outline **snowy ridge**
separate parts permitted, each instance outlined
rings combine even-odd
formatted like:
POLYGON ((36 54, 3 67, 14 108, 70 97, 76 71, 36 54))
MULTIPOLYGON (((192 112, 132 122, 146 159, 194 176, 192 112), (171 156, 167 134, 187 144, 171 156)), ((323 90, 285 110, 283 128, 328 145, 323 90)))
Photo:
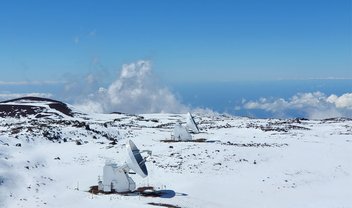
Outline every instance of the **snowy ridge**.
POLYGON ((272 119, 255 119, 222 115, 195 114, 194 118, 201 133, 193 135, 195 142, 162 142, 170 139, 173 127, 178 120, 186 121, 186 114, 154 114, 132 115, 120 113, 106 114, 89 114, 77 111, 73 106, 65 104, 72 114, 68 115, 55 108, 51 108, 50 103, 62 104, 58 101, 47 100, 19 99, 0 104, 0 108, 5 105, 26 105, 37 110, 30 113, 4 114, 0 119, 0 207, 156 207, 163 204, 169 207, 327 207, 352 207, 350 196, 352 165, 352 119, 342 118, 319 120, 293 119, 286 120, 272 119), (90 186, 97 185, 98 177, 102 175, 102 168, 106 160, 114 160, 121 164, 126 156, 125 147, 127 139, 132 139, 140 149, 151 149, 153 154, 146 164, 150 176, 143 179, 136 175, 132 176, 138 187, 151 186, 171 194, 164 197, 152 197, 92 194, 87 192, 90 186))

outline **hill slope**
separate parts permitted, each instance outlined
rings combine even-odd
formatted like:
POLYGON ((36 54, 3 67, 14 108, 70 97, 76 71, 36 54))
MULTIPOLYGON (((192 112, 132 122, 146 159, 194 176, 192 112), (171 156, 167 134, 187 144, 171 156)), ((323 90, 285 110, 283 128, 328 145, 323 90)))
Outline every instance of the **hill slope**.
POLYGON ((195 120, 199 125, 201 133, 192 136, 199 142, 161 142, 169 139, 173 126, 177 120, 185 121, 186 115, 172 114, 152 114, 138 115, 116 114, 87 114, 78 111, 73 107, 57 101, 27 98, 1 102, 0 109, 4 112, 0 119, 0 207, 152 207, 148 203, 178 207, 340 207, 351 207, 350 194, 352 167, 351 161, 352 143, 352 121, 348 119, 309 120, 301 119, 286 120, 270 119, 253 119, 220 115, 196 115, 195 120), (123 163, 126 156, 125 143, 131 138, 141 150, 146 149, 152 150, 153 154, 146 164, 150 175, 144 179, 135 174, 131 176, 136 181, 137 187, 150 186, 171 194, 160 197, 153 197, 110 195, 93 195, 87 192, 90 186, 96 185, 106 160, 114 160, 119 163, 123 163), (5 105, 20 106, 30 106, 31 110, 20 107, 17 114, 7 109, 5 105), (58 108, 52 107, 53 103, 67 109, 66 114, 58 108))

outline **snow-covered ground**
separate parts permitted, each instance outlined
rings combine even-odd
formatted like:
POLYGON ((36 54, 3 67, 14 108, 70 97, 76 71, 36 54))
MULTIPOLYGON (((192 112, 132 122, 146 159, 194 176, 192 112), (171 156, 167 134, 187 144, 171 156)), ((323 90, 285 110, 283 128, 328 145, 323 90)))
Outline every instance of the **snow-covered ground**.
POLYGON ((62 114, 37 118, 33 115, 25 117, 0 117, 0 207, 145 207, 157 207, 147 203, 161 203, 176 207, 281 207, 343 208, 352 207, 352 121, 348 119, 314 120, 298 120, 254 119, 221 115, 195 115, 195 120, 199 126, 201 133, 192 135, 194 139, 206 139, 206 142, 160 142, 170 138, 173 126, 177 120, 185 121, 187 115, 161 114, 129 115, 123 114, 78 114, 73 117, 62 114), (153 154, 146 163, 150 175, 145 178, 135 175, 131 175, 138 187, 151 186, 168 194, 162 197, 125 196, 116 194, 105 195, 101 194, 95 195, 88 192, 90 186, 96 185, 106 160, 112 160, 122 164, 126 158, 125 145, 129 138, 142 150, 152 150, 153 154))

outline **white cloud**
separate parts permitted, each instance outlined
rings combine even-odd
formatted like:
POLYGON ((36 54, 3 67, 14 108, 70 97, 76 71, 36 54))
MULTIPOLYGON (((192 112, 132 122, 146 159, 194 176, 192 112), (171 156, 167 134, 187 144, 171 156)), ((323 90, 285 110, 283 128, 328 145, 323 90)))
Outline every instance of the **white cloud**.
POLYGON ((123 65, 116 80, 112 82, 107 88, 100 87, 96 92, 90 94, 83 99, 81 99, 75 104, 83 110, 87 110, 97 112, 110 112, 117 111, 129 113, 145 113, 168 112, 172 113, 177 112, 186 112, 187 108, 181 104, 174 94, 167 88, 159 84, 158 80, 155 79, 152 72, 151 63, 148 61, 141 61, 123 65))
POLYGON ((243 107, 246 109, 259 109, 267 111, 273 113, 274 115, 287 116, 289 111, 295 111, 300 113, 312 119, 319 119, 333 117, 339 117, 343 116, 347 117, 352 116, 352 93, 347 93, 340 96, 333 94, 328 96, 323 93, 319 92, 314 92, 312 93, 299 93, 286 100, 282 98, 274 99, 262 98, 257 101, 249 101, 244 103, 243 107))
POLYGON ((334 104, 337 108, 342 108, 351 109, 352 111, 352 93, 346 93, 339 97, 333 94, 327 98, 327 101, 334 104))

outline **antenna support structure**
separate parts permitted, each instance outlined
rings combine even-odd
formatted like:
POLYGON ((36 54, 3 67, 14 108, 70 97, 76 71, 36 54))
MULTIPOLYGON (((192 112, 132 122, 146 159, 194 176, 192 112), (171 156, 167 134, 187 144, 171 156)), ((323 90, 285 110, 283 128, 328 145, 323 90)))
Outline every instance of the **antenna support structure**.
POLYGON ((114 163, 110 162, 106 162, 103 168, 103 179, 98 181, 98 190, 106 193, 117 192, 131 192, 136 189, 136 185, 132 178, 129 175, 131 169, 137 174, 144 178, 148 176, 148 172, 145 164, 146 160, 150 157, 152 152, 150 150, 146 150, 140 151, 132 141, 132 140, 127 141, 126 149, 128 157, 125 162, 121 165, 114 163), (149 155, 143 159, 141 153, 145 152, 149 155))

